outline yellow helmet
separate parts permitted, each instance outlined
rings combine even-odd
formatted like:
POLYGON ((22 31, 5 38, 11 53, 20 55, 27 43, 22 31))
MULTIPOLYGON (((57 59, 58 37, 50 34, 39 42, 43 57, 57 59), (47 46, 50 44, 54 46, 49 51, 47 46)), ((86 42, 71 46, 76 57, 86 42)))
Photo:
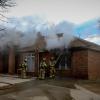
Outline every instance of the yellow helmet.
POLYGON ((27 58, 26 59, 25 57, 24 62, 27 62, 27 58))

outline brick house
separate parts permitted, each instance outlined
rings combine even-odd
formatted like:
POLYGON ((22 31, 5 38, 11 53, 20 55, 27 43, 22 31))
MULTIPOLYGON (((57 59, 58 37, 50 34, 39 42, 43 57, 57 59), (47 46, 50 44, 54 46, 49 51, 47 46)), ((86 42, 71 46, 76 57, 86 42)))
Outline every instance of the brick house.
POLYGON ((73 76, 76 77, 91 79, 100 79, 100 46, 90 42, 80 39, 75 39, 77 40, 74 40, 71 44, 72 58, 71 56, 72 62, 71 60, 72 66, 71 64, 73 76))
MULTIPOLYGON (((34 76, 38 76, 39 67, 39 63, 43 57, 46 57, 48 63, 49 60, 51 56, 55 56, 56 62, 57 60, 56 66, 57 76, 62 77, 70 77, 86 79, 100 79, 100 46, 90 42, 77 38, 75 38, 70 44, 68 48, 66 49, 63 48, 51 50, 50 51, 44 50, 45 46, 45 41, 43 44, 34 46, 27 47, 23 49, 17 49, 14 47, 10 47, 6 49, 7 50, 2 52, 4 53, 0 53, 0 73, 3 73, 16 74, 19 67, 19 64, 23 62, 24 58, 27 57, 28 61, 28 67, 27 74, 30 75, 34 76), (42 52, 41 50, 40 52, 40 48, 43 48, 42 52), (35 48, 39 48, 38 50, 35 48)), ((38 42, 37 44, 39 44, 38 42)))

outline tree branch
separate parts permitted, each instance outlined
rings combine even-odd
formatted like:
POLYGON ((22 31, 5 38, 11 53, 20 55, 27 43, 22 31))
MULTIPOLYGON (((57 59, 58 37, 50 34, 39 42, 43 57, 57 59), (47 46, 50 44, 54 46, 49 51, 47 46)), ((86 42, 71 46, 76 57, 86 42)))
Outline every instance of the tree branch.
POLYGON ((16 5, 16 3, 15 3, 11 0, 0 0, 0 6, 2 9, 6 9, 10 7, 12 7, 16 5))

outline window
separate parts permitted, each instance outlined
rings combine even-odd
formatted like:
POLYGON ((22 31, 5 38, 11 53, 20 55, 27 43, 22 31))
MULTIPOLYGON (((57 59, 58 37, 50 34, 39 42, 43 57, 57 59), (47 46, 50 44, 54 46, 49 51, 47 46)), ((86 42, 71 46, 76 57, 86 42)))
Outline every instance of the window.
POLYGON ((67 56, 66 55, 62 55, 58 65, 59 66, 59 70, 64 70, 68 68, 67 63, 67 56))
POLYGON ((71 68, 71 52, 70 52, 66 50, 66 51, 61 52, 58 54, 56 56, 57 61, 56 68, 60 70, 65 70, 71 68))

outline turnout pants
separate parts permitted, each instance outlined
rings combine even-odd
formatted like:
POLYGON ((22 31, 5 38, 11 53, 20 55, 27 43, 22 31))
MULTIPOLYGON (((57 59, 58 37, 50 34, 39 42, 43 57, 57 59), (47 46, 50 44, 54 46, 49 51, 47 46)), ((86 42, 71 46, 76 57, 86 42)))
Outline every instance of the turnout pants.
POLYGON ((45 79, 45 69, 40 69, 39 76, 40 79, 45 79))

